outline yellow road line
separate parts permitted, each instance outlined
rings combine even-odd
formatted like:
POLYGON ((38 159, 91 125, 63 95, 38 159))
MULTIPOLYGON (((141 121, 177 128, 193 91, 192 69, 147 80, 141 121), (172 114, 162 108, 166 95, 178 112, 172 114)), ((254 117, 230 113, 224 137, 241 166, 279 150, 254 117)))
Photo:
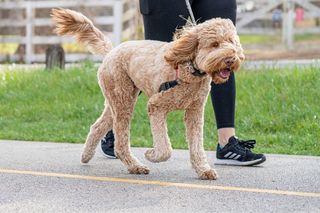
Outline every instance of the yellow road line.
POLYGON ((275 190, 269 189, 249 188, 239 187, 226 186, 208 185, 200 184, 182 183, 159 181, 154 181, 133 179, 119 178, 108 177, 96 176, 90 176, 69 174, 57 173, 40 172, 19 170, 3 169, 0 168, 0 173, 16 174, 27 175, 39 176, 54 177, 77 179, 113 182, 134 184, 163 186, 172 187, 186 188, 203 189, 212 190, 233 191, 247 192, 258 193, 272 194, 281 195, 295 196, 310 197, 320 197, 320 193, 305 192, 291 191, 275 190))

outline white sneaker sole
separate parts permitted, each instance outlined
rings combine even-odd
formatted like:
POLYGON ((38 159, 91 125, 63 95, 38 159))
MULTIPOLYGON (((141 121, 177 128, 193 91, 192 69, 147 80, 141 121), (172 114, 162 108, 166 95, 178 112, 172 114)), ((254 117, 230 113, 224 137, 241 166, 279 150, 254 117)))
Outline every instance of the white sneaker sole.
POLYGON ((105 154, 102 149, 101 146, 101 142, 99 142, 99 145, 98 143, 100 153, 105 157, 109 158, 110 159, 117 159, 117 157, 105 154))
POLYGON ((231 160, 231 159, 229 160, 225 159, 227 160, 216 159, 214 163, 216 165, 226 165, 243 166, 250 166, 259 164, 263 163, 266 159, 267 158, 262 158, 258 159, 255 159, 257 160, 243 162, 235 160, 231 160))

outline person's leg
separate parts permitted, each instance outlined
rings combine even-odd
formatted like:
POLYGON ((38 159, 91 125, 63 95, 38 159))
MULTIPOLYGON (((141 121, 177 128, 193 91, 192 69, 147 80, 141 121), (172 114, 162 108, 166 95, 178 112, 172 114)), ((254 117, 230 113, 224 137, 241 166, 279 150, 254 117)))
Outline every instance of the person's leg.
MULTIPOLYGON (((218 136, 219 144, 223 145, 227 144, 230 137, 235 135, 235 126, 234 122, 235 112, 235 99, 236 91, 234 74, 232 73, 229 80, 223 84, 216 84, 212 83, 211 94, 212 103, 214 108, 215 115, 218 131, 218 136)), ((218 17, 231 19, 235 25, 236 19, 236 0, 215 1, 207 0, 193 0, 192 6, 195 18, 199 22, 203 22, 209 19, 218 17)))
POLYGON ((236 92, 235 77, 233 72, 229 79, 226 83, 222 84, 214 84, 212 81, 210 96, 211 94, 211 99, 214 109, 217 127, 218 129, 218 141, 221 146, 223 146, 227 144, 230 137, 235 135, 235 102, 236 92))
MULTIPOLYGON (((220 164, 243 165, 255 165, 265 161, 265 157, 261 154, 255 154, 250 151, 256 141, 241 141, 235 137, 235 107, 236 87, 234 74, 232 73, 228 81, 223 84, 214 84, 212 81, 211 88, 211 98, 214 109, 218 132, 217 161, 220 164)), ((236 0, 212 1, 214 0, 195 0, 191 3, 195 18, 199 22, 203 22, 209 19, 218 17, 230 19, 235 25, 236 19, 236 11, 237 9, 236 0)))
POLYGON ((144 31, 146 41, 147 40, 156 40, 169 42, 172 41, 175 30, 185 25, 186 21, 185 19, 188 17, 188 12, 184 0, 163 0, 159 1, 151 0, 140 0, 140 11, 143 17, 144 31))

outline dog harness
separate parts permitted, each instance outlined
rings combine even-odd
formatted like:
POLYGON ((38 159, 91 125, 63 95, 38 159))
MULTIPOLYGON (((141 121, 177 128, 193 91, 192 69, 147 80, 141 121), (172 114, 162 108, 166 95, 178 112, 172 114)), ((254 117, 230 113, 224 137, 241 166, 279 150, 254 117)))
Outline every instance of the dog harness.
MULTIPOLYGON (((179 70, 178 66, 175 67, 176 73, 176 80, 166 82, 161 84, 159 90, 159 92, 165 91, 170 89, 178 85, 179 70)), ((205 72, 201 72, 199 69, 195 68, 195 67, 191 61, 192 66, 194 70, 195 71, 191 73, 191 74, 198 77, 202 77, 203 76, 207 74, 205 72)))

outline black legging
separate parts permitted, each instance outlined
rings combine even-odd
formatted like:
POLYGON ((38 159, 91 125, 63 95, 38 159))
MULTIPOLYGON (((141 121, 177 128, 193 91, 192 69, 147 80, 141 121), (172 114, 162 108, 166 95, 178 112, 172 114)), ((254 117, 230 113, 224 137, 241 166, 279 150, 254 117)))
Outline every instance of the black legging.
MULTIPOLYGON (((169 42, 172 41, 173 35, 176 29, 184 25, 186 21, 182 17, 187 18, 189 15, 186 5, 185 0, 140 0, 140 10, 143 16, 145 35, 145 39, 165 41, 169 42)), ((229 79, 226 83, 217 85, 212 82, 211 93, 211 97, 216 119, 217 128, 234 127, 235 107, 235 99, 236 91, 234 74, 232 73, 229 79)), ((190 0, 190 2, 195 18, 199 23, 215 17, 228 18, 232 20, 235 25, 236 18, 236 0, 190 0)))

